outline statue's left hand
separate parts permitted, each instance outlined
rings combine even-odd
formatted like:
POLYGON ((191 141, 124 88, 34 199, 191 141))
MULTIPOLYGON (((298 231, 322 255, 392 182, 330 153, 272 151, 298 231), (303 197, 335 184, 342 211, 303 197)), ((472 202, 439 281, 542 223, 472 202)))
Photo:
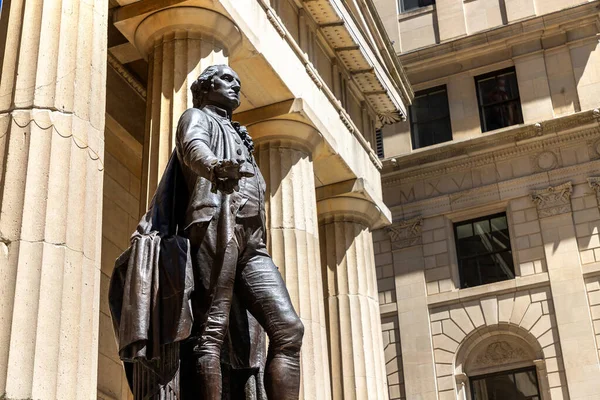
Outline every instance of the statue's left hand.
POLYGON ((239 180, 237 179, 227 179, 223 180, 217 180, 214 186, 212 187, 215 188, 216 186, 216 190, 220 191, 225 194, 230 194, 234 192, 239 190, 239 180))

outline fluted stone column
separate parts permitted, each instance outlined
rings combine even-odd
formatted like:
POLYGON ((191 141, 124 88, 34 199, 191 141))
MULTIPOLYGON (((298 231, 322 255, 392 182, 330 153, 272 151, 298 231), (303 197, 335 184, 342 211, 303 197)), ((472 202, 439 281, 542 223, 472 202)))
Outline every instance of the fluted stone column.
POLYGON ((257 161, 267 184, 267 193, 266 206, 268 230, 268 243, 271 254, 285 281, 295 309, 304 323, 305 329, 301 355, 301 399, 310 400, 331 399, 323 288, 320 261, 313 162, 311 156, 313 150, 319 139, 319 134, 310 126, 296 121, 286 120, 271 120, 250 126, 249 131, 255 141, 257 161))
POLYGON ((3 12, 8 19, 6 47, 0 73, 0 397, 8 399, 95 399, 97 369, 103 169, 108 0, 13 0, 3 12))
POLYGON ((146 133, 144 143, 141 209, 146 210, 159 182, 175 144, 175 133, 179 118, 185 110, 192 107, 192 95, 189 87, 206 67, 216 64, 228 64, 228 57, 231 50, 241 43, 241 35, 237 27, 226 17, 211 10, 195 7, 176 7, 159 11, 144 19, 136 30, 135 45, 147 58, 149 63, 149 74, 146 133))
POLYGON ((354 197, 333 197, 318 201, 320 249, 324 280, 326 281, 326 302, 328 310, 328 328, 331 363, 332 392, 334 400, 379 400, 388 398, 380 316, 372 237, 370 227, 379 217, 379 211, 373 203, 354 197))

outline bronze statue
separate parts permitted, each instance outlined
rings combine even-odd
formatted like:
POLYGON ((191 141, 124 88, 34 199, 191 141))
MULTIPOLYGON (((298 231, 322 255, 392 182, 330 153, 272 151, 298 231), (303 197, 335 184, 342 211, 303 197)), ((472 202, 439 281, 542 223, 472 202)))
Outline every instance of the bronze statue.
POLYGON ((143 398, 196 400, 251 399, 288 400, 298 399, 300 380, 300 350, 304 328, 293 307, 282 277, 267 251, 264 202, 266 185, 253 156, 253 143, 245 128, 231 121, 232 112, 240 105, 240 79, 226 64, 207 68, 191 86, 194 107, 185 111, 179 121, 176 134, 176 148, 157 190, 151 206, 132 237, 132 247, 118 259, 111 281, 110 302, 121 359, 125 361, 131 382, 152 380, 143 396, 153 395, 152 389, 164 394, 143 398), (266 360, 263 355, 264 336, 262 328, 270 338, 266 360), (136 363, 151 371, 134 373, 130 367, 136 363), (168 347, 179 343, 178 352, 168 347))

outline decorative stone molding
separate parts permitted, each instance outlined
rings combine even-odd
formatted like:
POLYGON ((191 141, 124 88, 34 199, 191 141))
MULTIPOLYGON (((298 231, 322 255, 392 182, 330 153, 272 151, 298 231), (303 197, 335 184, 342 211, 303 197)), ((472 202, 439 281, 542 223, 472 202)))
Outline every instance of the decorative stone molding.
POLYGON ((560 165, 557 154, 551 151, 546 150, 532 157, 533 164, 533 168, 536 172, 540 172, 550 170, 555 168, 560 165))
POLYGON ((399 111, 393 111, 391 112, 387 112, 378 114, 378 120, 377 127, 379 128, 383 126, 384 125, 389 125, 394 124, 401 121, 406 121, 406 116, 402 115, 399 111))
POLYGON ((561 185, 553 187, 549 187, 546 189, 534 191, 531 196, 532 200, 536 205, 538 210, 538 214, 540 218, 552 216, 570 212, 572 211, 570 198, 572 193, 572 184, 568 182, 561 185))
POLYGON ((586 111, 542 122, 543 132, 542 136, 538 135, 534 124, 519 126, 488 136, 483 136, 469 141, 454 143, 438 148, 427 149, 408 155, 395 158, 395 162, 385 161, 382 182, 384 186, 421 180, 423 177, 442 174, 450 169, 457 171, 469 170, 481 165, 514 158, 527 154, 534 154, 539 153, 546 149, 563 147, 565 143, 572 143, 579 140, 589 141, 590 147, 590 156, 595 159, 599 158, 600 148, 600 129, 596 127, 586 127, 580 130, 557 135, 553 135, 564 130, 585 126, 595 121, 591 111, 586 111), (439 164, 441 159, 446 159, 445 163, 439 164))
POLYGON ((539 371, 545 371, 546 369, 546 360, 544 359, 535 359, 533 362, 534 364, 538 370, 539 371))
POLYGON ((593 189, 596 194, 596 196, 600 198, 600 177, 590 177, 588 178, 587 179, 588 183, 591 189, 593 189))
POLYGON ((145 101, 147 96, 147 91, 143 84, 138 81, 138 79, 131 74, 128 69, 123 66, 110 52, 107 52, 107 59, 108 63, 112 68, 116 72, 120 75, 135 92, 145 101))
POLYGON ((528 352, 522 348, 513 346, 512 344, 503 340, 502 341, 494 342, 488 345, 484 352, 478 354, 473 363, 474 367, 481 368, 512 363, 520 361, 527 360, 528 352))
POLYGON ((386 228, 390 236, 394 250, 413 246, 420 245, 422 240, 421 235, 423 219, 420 217, 410 219, 398 222, 386 228))

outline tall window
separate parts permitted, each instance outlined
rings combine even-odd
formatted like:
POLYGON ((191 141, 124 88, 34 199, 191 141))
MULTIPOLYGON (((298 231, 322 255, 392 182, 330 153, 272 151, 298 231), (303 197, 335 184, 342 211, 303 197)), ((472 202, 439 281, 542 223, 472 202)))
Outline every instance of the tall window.
POLYGON ((401 7, 401 11, 406 11, 435 4, 435 0, 400 0, 401 7))
POLYGON ((517 82, 516 73, 514 68, 507 69, 479 76, 475 78, 480 113, 481 127, 483 132, 491 131, 513 125, 523 123, 523 119, 517 82))
POLYGON ((539 387, 535 367, 530 368, 497 373, 471 378, 471 391, 473 400, 502 400, 506 399, 517 400, 540 400, 539 387))
POLYGON ((413 149, 416 149, 448 141, 452 140, 452 134, 449 109, 447 93, 445 84, 443 85, 415 93, 415 97, 413 103, 410 108, 410 113, 412 144, 413 149))
POLYGON ((461 288, 466 288, 514 278, 514 268, 506 214, 503 213, 458 223, 454 224, 461 288))

